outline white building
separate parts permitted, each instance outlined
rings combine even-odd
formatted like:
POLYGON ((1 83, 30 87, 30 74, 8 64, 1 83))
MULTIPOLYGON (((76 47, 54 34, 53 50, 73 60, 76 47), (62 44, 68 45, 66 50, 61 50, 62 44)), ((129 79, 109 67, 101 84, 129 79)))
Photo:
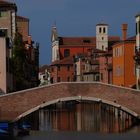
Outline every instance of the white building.
MULTIPOLYGON (((139 54, 140 50, 140 14, 136 15, 135 19, 136 17, 136 52, 138 52, 139 54)), ((137 89, 140 89, 140 62, 138 63, 137 61, 136 74, 136 81, 137 79, 136 83, 137 89)), ((139 59, 138 61, 140 61, 139 59)))
POLYGON ((103 50, 104 51, 108 50, 108 24, 97 24, 96 27, 96 49, 103 50))
POLYGON ((51 84, 50 83, 50 69, 48 65, 45 65, 39 68, 39 74, 40 86, 45 85, 51 84))

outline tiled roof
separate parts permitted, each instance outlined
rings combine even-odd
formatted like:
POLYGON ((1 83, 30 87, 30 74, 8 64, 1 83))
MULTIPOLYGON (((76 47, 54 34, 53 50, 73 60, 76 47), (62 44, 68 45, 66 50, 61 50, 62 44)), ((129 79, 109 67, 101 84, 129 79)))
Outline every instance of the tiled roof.
POLYGON ((136 36, 131 36, 133 37, 130 37, 123 41, 124 40, 120 40, 120 41, 115 43, 114 45, 113 43, 113 47, 120 44, 125 43, 135 43, 136 41, 136 36))
POLYGON ((128 38, 127 39, 126 41, 136 41, 136 36, 133 36, 128 38))
POLYGON ((59 37, 60 45, 86 45, 84 44, 89 45, 95 45, 96 43, 96 38, 94 37, 59 37))
POLYGON ((12 3, 5 0, 0 0, 0 4, 10 4, 12 3))
POLYGON ((17 8, 16 4, 5 0, 0 0, 0 8, 3 9, 1 8, 5 9, 8 8, 6 9, 10 8, 8 9, 13 9, 17 10, 17 8))
POLYGON ((100 23, 96 24, 96 26, 108 26, 108 24, 104 23, 100 23))
POLYGON ((61 60, 58 60, 52 63, 51 66, 56 65, 73 65, 74 62, 73 57, 68 57, 61 60))
POLYGON ((19 21, 29 21, 29 19, 25 17, 20 16, 16 16, 16 20, 19 21))
MULTIPOLYGON (((92 47, 96 46, 96 37, 59 37, 59 39, 60 47, 67 46, 94 46, 92 47)), ((120 37, 116 36, 109 36, 108 40, 110 41, 108 42, 113 41, 120 41, 120 37)))

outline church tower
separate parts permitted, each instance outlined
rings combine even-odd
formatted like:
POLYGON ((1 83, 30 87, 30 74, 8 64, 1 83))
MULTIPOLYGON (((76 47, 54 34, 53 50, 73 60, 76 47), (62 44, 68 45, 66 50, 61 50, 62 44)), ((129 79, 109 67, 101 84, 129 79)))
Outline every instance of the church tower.
POLYGON ((96 27, 96 49, 103 50, 104 51, 108 50, 108 24, 97 24, 96 27))
POLYGON ((51 38, 52 46, 52 62, 57 61, 55 60, 59 60, 59 40, 57 32, 56 26, 53 26, 52 29, 52 34, 51 38))

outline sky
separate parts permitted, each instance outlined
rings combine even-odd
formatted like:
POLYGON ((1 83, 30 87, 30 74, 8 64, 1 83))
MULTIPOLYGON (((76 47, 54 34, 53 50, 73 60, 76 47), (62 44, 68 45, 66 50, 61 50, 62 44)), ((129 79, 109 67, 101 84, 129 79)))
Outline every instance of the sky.
POLYGON ((135 35, 135 15, 140 13, 140 0, 11 0, 17 4, 18 10, 18 15, 26 17, 30 19, 30 34, 35 42, 40 42, 40 66, 46 64, 51 64, 51 29, 54 24, 56 24, 59 36, 95 36, 96 32, 95 28, 97 23, 105 23, 109 24, 109 35, 115 35, 122 36, 121 27, 121 23, 128 23, 128 37, 135 35))

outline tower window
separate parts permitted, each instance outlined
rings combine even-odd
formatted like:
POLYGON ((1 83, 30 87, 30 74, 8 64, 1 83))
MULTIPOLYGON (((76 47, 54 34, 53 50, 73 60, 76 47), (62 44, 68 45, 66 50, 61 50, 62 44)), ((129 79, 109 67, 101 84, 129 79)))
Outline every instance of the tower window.
POLYGON ((106 28, 104 26, 103 31, 104 34, 106 32, 106 28))
POLYGON ((102 50, 104 50, 104 46, 102 44, 102 50))
POLYGON ((102 37, 102 40, 104 40, 104 37, 102 37))
POLYGON ((69 49, 65 49, 64 52, 64 57, 69 57, 70 55, 70 50, 69 49))
POLYGON ((99 33, 103 32, 102 31, 101 26, 99 29, 99 33))

